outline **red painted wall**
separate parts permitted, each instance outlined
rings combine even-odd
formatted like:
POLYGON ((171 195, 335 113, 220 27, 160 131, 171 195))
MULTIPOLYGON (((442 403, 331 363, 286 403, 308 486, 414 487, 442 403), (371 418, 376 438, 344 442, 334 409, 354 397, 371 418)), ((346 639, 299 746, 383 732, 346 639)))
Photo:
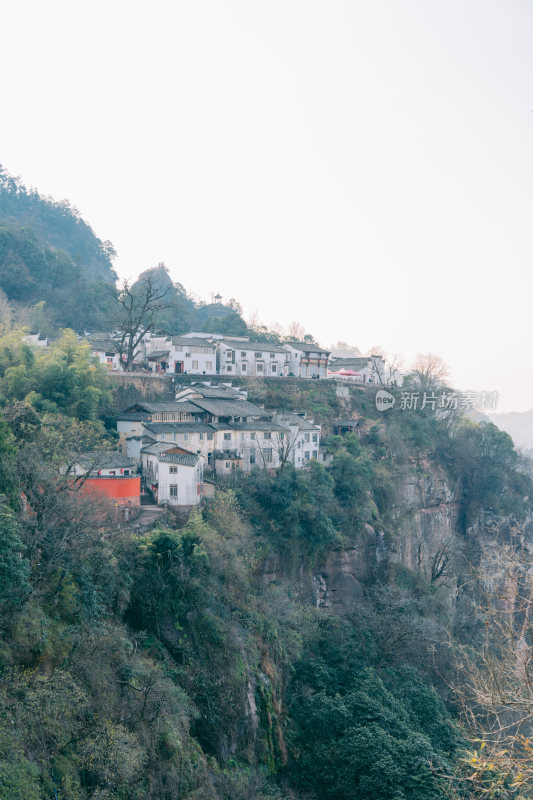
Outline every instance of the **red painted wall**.
POLYGON ((88 478, 83 485, 83 490, 87 492, 92 492, 122 504, 140 505, 140 495, 141 491, 140 486, 141 476, 134 476, 132 477, 116 477, 88 478))

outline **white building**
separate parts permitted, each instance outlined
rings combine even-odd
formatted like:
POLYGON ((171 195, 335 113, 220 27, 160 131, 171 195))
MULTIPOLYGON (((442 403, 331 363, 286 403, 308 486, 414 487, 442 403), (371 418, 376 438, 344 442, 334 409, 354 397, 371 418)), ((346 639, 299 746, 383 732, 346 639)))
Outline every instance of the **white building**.
POLYGON ((216 358, 217 354, 216 347, 208 338, 204 337, 193 338, 189 336, 175 337, 169 337, 165 335, 148 335, 144 339, 144 356, 147 367, 154 372, 177 374, 216 375, 216 358))
POLYGON ((93 357, 97 358, 99 363, 105 365, 110 370, 122 370, 122 361, 119 352, 117 342, 110 337, 91 337, 86 339, 91 347, 91 353, 93 357))
POLYGON ((237 341, 226 338, 217 342, 218 356, 218 372, 222 375, 233 375, 253 377, 272 377, 287 376, 289 369, 289 353, 280 345, 276 345, 260 342, 237 341))
POLYGON ((318 460, 319 456, 319 452, 321 431, 321 426, 305 416, 306 415, 279 413, 275 418, 278 423, 289 431, 287 440, 288 450, 288 460, 297 469, 307 466, 310 460, 318 460))
POLYGON ((328 374, 328 365, 330 352, 321 348, 317 344, 299 343, 285 343, 283 346, 289 354, 289 359, 288 374, 295 377, 316 378, 327 378, 328 374))
POLYGON ((197 506, 201 502, 204 465, 203 457, 170 443, 157 442, 142 449, 141 454, 142 460, 143 476, 147 487, 152 493, 157 503, 171 506, 190 507, 197 506))

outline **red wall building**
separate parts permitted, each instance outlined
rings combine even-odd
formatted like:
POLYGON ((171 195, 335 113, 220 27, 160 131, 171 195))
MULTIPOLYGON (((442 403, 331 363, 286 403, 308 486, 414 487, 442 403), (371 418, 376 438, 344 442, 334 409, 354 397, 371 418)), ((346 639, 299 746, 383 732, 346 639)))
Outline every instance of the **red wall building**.
POLYGON ((125 505, 140 506, 141 482, 140 474, 135 476, 107 476, 91 477, 86 479, 83 484, 83 491, 97 494, 121 505, 125 505))

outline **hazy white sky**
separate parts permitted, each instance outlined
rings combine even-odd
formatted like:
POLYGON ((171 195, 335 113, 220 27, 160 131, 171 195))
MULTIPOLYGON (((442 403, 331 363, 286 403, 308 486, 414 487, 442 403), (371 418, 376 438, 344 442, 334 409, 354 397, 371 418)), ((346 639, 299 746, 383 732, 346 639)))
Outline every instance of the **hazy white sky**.
POLYGON ((411 359, 416 352, 436 351, 450 365, 455 384, 461 389, 500 390, 500 410, 533 408, 532 268, 533 106, 533 5, 531 0, 204 0, 74 2, 17 0, 2 6, 0 48, 0 163, 43 193, 72 201, 102 239, 111 239, 119 254, 116 269, 125 278, 163 260, 186 289, 207 297, 213 291, 238 298, 247 316, 256 310, 264 322, 300 320, 324 345, 342 339, 365 349, 376 344, 411 359))

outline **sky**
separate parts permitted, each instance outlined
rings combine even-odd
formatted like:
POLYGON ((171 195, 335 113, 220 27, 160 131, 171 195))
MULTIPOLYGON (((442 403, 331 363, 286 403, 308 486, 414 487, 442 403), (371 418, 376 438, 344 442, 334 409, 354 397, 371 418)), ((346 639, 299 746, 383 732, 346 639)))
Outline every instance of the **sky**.
POLYGON ((411 362, 417 353, 435 352, 449 365, 453 384, 461 390, 500 391, 499 411, 533 408, 532 264, 533 112, 533 2, 524 0, 178 0, 127 1, 19 0, 4 4, 0 14, 0 162, 27 185, 57 199, 68 198, 103 240, 110 238, 119 254, 115 266, 122 279, 164 261, 173 278, 194 294, 207 299, 217 292, 240 301, 246 318, 256 312, 264 323, 299 321, 324 345, 343 340, 365 351, 376 345, 411 362))

